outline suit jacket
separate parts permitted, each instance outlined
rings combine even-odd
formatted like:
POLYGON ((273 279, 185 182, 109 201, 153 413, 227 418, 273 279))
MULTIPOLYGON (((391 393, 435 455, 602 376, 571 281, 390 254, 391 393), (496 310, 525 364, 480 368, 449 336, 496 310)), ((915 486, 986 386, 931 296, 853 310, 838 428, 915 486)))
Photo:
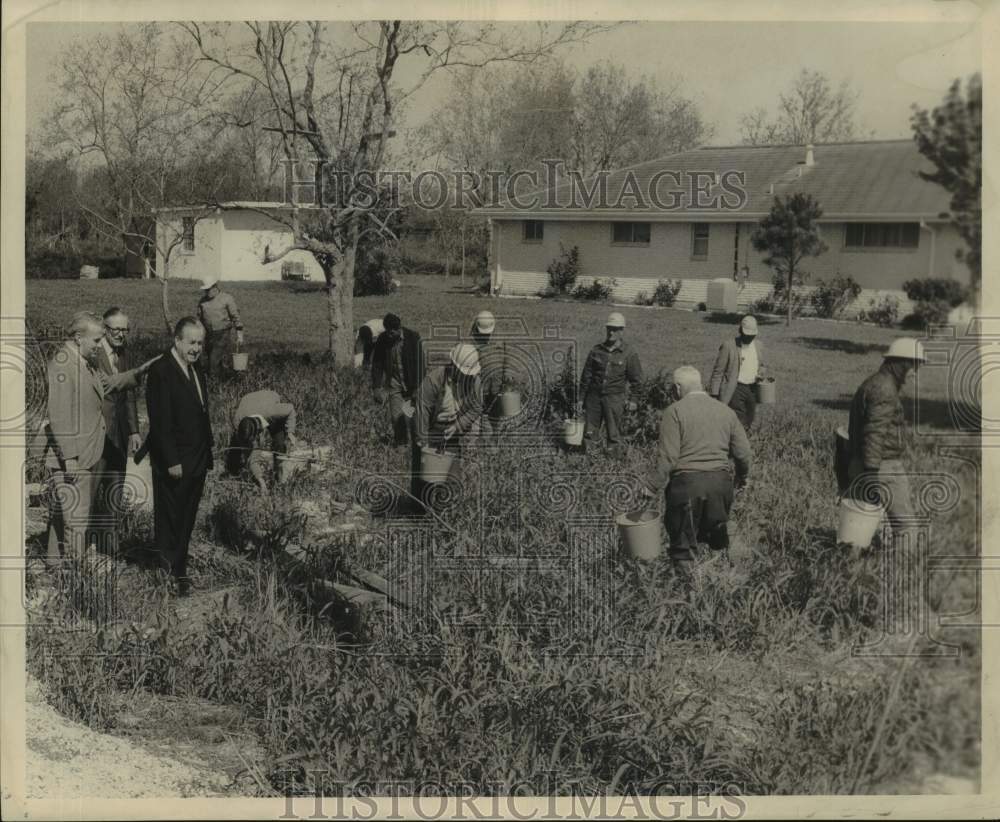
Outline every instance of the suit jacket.
MULTIPOLYGON (((735 337, 725 341, 720 347, 712 374, 708 393, 728 405, 737 388, 740 363, 740 348, 735 337)), ((762 346, 759 340, 755 340, 759 369, 764 367, 764 355, 762 346)))
POLYGON ((205 402, 203 407, 196 388, 175 358, 170 348, 149 370, 146 391, 146 399, 150 429, 144 446, 136 456, 138 462, 148 449, 154 470, 165 473, 170 466, 181 465, 184 477, 190 477, 205 473, 213 467, 212 449, 214 442, 208 408, 209 395, 206 378, 199 365, 194 365, 201 387, 205 402))
MULTIPOLYGON (((103 415, 105 420, 107 438, 120 450, 127 453, 128 436, 139 432, 139 427, 135 388, 110 393, 105 395, 103 406, 103 415)), ((111 376, 114 374, 109 357, 103 344, 98 349, 96 362, 101 373, 111 376)), ((127 370, 132 367, 133 355, 126 347, 119 356, 118 369, 119 373, 127 370)))
MULTIPOLYGON (((403 327, 401 359, 405 395, 409 397, 417 391, 424 376, 424 363, 422 342, 419 333, 403 327)), ((372 387, 377 390, 389 387, 391 376, 391 353, 394 340, 384 331, 376 341, 372 359, 372 387)))
POLYGON ((105 397, 114 392, 137 387, 139 381, 132 370, 113 375, 103 375, 83 359, 77 344, 67 341, 48 364, 48 391, 47 408, 48 418, 41 426, 30 451, 32 455, 47 453, 46 466, 59 469, 63 460, 77 459, 80 469, 90 469, 99 462, 103 454, 106 425, 103 412, 105 397))

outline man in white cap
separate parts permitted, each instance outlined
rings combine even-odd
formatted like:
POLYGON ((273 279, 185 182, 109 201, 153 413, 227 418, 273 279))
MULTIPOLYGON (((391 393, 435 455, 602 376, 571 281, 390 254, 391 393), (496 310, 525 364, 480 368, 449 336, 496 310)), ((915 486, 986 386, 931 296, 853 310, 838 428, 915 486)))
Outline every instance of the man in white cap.
POLYGON ((755 418, 756 402, 754 385, 763 374, 765 369, 762 347, 756 338, 758 331, 756 319, 747 314, 741 319, 738 335, 733 339, 728 339, 720 346, 711 377, 709 391, 710 395, 732 408, 745 429, 749 431, 755 418))
POLYGON ((204 279, 201 289, 203 293, 197 308, 197 317, 205 328, 204 352, 207 372, 209 376, 218 376, 221 372, 231 334, 231 329, 235 329, 237 346, 244 344, 243 327, 235 299, 228 293, 220 291, 217 277, 209 277, 204 279))
POLYGON ((913 516, 908 478, 901 458, 904 448, 905 417, 900 394, 908 378, 925 360, 922 344, 913 338, 897 338, 885 354, 881 367, 861 384, 852 399, 848 430, 850 455, 849 476, 851 484, 848 494, 853 498, 872 503, 880 503, 885 507, 893 532, 893 543, 898 546, 911 525, 913 516))
POLYGON ((427 446, 439 450, 461 451, 462 437, 471 431, 482 413, 482 396, 479 376, 481 369, 475 346, 460 342, 452 348, 448 364, 431 369, 421 382, 415 407, 411 470, 411 496, 423 503, 426 485, 419 477, 422 447, 427 446))
MULTIPOLYGON (((578 396, 583 407, 585 423, 584 434, 585 440, 592 440, 604 422, 606 429, 607 443, 618 450, 621 442, 621 428, 625 411, 628 387, 637 385, 642 380, 642 367, 637 353, 624 342, 625 316, 618 312, 614 312, 609 315, 606 325, 606 339, 593 347, 588 356, 581 377, 578 396)), ((629 408, 634 410, 635 403, 630 403, 629 408)))
POLYGON ((476 317, 471 330, 471 338, 478 354, 481 371, 479 376, 483 397, 483 409, 494 434, 498 433, 498 425, 501 418, 499 411, 499 396, 514 375, 504 345, 496 343, 492 338, 497 324, 494 315, 489 310, 482 310, 476 317))
POLYGON ((745 481, 751 468, 752 454, 746 434, 733 411, 710 398, 703 389, 700 372, 692 366, 681 366, 673 373, 674 390, 678 400, 666 408, 661 416, 657 463, 647 476, 643 493, 651 501, 666 488, 664 520, 669 541, 670 556, 680 574, 688 577, 697 544, 706 542, 712 550, 725 551, 729 547, 728 520, 734 497, 734 477, 730 467, 730 459, 735 463, 735 486, 739 488, 745 481))

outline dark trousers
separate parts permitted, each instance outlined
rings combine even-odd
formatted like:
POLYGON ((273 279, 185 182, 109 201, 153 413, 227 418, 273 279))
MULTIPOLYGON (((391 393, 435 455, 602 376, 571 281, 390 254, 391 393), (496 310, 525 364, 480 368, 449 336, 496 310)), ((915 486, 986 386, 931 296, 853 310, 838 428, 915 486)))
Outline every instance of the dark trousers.
POLYGON ((175 578, 185 578, 187 574, 187 563, 189 544, 205 482, 205 472, 195 476, 183 476, 178 480, 173 479, 164 471, 158 470, 154 465, 153 474, 154 523, 155 544, 162 563, 175 578))
POLYGON ((589 440, 594 438, 601 427, 602 421, 606 429, 607 442, 612 445, 621 441, 621 426, 624 415, 626 399, 625 394, 617 394, 602 396, 597 391, 589 391, 584 398, 585 438, 589 440))
MULTIPOLYGON (((403 410, 404 403, 407 402, 401 391, 395 388, 390 388, 388 394, 388 406, 390 422, 393 430, 395 446, 404 445, 411 440, 412 417, 408 419, 403 410)), ((410 398, 409 402, 414 403, 416 398, 410 398)))
POLYGON ((756 406, 756 398, 753 386, 741 383, 738 383, 735 391, 729 403, 729 407, 733 409, 744 428, 748 430, 754 422, 756 406))
POLYGON ((699 543, 707 543, 713 550, 725 550, 729 545, 727 524, 734 493, 732 477, 728 471, 691 471, 673 475, 666 491, 665 524, 670 544, 669 551, 672 560, 689 560, 693 558, 692 550, 699 543))
POLYGON ((106 437, 103 453, 104 471, 102 475, 98 493, 97 504, 99 510, 116 518, 123 513, 123 494, 125 486, 125 478, 127 466, 127 453, 106 437))
POLYGON ((230 348, 230 329, 212 331, 206 331, 204 344, 205 366, 210 376, 220 376, 225 366, 225 360, 230 348))

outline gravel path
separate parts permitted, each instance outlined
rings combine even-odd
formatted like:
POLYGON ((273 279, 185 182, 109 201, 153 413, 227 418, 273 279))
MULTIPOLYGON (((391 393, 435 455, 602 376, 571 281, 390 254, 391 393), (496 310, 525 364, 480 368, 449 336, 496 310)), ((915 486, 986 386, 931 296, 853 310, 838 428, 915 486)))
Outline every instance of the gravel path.
POLYGON ((29 676, 25 697, 27 739, 26 752, 26 786, 28 798, 158 798, 215 797, 231 795, 232 779, 224 773, 213 770, 197 760, 183 761, 172 755, 155 753, 124 738, 98 733, 65 718, 46 703, 37 680, 29 676))

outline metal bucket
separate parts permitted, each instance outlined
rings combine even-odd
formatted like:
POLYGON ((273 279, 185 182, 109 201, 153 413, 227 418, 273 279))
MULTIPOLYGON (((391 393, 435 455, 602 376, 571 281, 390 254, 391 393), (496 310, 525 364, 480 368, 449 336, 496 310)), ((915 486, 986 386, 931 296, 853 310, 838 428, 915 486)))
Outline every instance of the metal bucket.
POLYGON ((637 511, 616 516, 616 522, 624 549, 627 555, 634 559, 649 561, 658 558, 662 553, 663 548, 662 544, 659 515, 653 511, 637 511))
POLYGON ((425 446, 421 448, 420 479, 428 483, 443 483, 448 479, 457 462, 454 454, 439 452, 433 448, 425 446))
POLYGON ((774 377, 763 379, 756 381, 757 397, 758 404, 775 404, 776 400, 776 386, 774 377))
POLYGON ((563 430, 565 444, 569 446, 578 446, 582 444, 584 435, 585 425, 583 421, 573 419, 569 419, 564 422, 564 432, 563 430))
POLYGON ((521 396, 519 392, 515 391, 506 391, 499 394, 500 416, 505 417, 512 417, 518 415, 521 411, 521 396))
POLYGON ((248 354, 244 353, 233 353, 232 358, 232 362, 234 371, 241 372, 246 370, 248 365, 248 354))
POLYGON ((851 499, 847 497, 842 497, 838 507, 837 542, 850 544, 859 548, 868 548, 880 524, 882 513, 882 506, 851 499))

